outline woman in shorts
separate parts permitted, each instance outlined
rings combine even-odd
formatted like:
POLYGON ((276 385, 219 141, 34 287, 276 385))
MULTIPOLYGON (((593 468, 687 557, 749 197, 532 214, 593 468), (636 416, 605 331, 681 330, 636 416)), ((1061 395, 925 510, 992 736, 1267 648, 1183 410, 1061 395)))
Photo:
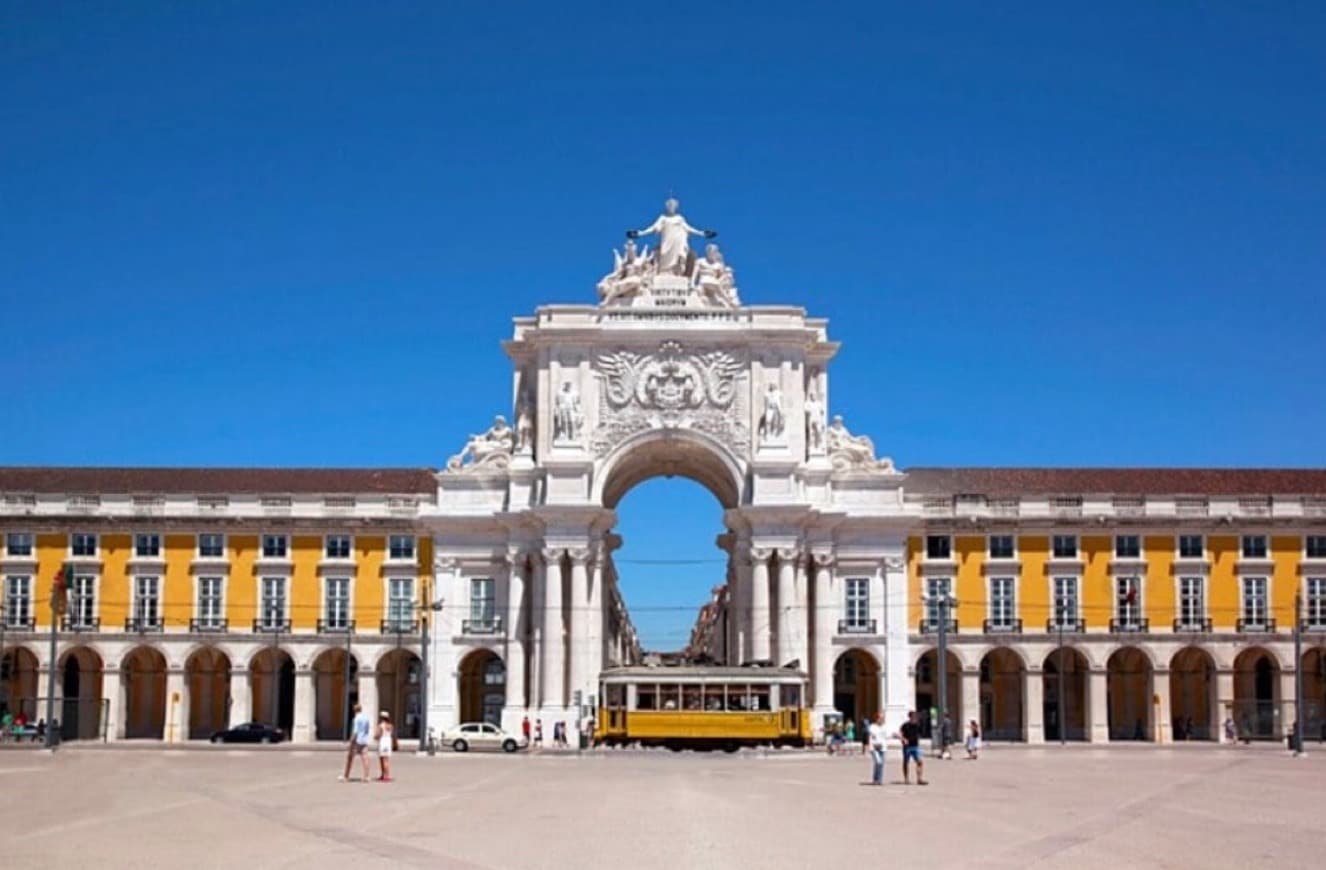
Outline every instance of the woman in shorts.
POLYGON ((388 712, 381 711, 377 731, 377 745, 380 768, 379 781, 391 783, 390 762, 393 746, 393 726, 388 712))

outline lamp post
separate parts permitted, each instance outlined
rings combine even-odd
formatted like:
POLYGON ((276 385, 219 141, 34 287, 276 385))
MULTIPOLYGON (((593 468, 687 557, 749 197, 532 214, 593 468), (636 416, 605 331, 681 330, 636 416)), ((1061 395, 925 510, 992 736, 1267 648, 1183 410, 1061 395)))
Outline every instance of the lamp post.
POLYGON ((1302 593, 1300 589, 1295 596, 1294 633, 1294 670, 1295 676, 1294 687, 1296 715, 1294 725, 1294 753, 1296 757, 1304 754, 1303 745, 1303 737, 1304 729, 1303 722, 1305 711, 1303 705, 1302 644, 1302 593))
POLYGON ((942 758, 946 749, 948 736, 945 726, 945 719, 947 704, 947 636, 950 608, 957 603, 950 595, 946 587, 939 601, 939 617, 937 654, 938 662, 938 681, 937 724, 939 735, 939 756, 942 758))
POLYGON ((421 648, 420 699, 419 729, 420 749, 431 751, 432 745, 428 731, 429 689, 428 685, 430 668, 429 631, 432 613, 438 613, 442 611, 444 600, 431 601, 427 596, 421 629, 421 648))
POLYGON ((1064 644, 1064 634, 1065 608, 1061 601, 1056 603, 1056 618, 1058 634, 1058 645, 1056 674, 1057 682, 1057 724, 1061 746, 1066 745, 1065 681, 1064 644))
POLYGON ((44 744, 46 749, 54 749, 56 741, 54 709, 58 622, 67 607, 67 599, 68 585, 72 578, 72 567, 63 564, 53 581, 50 604, 51 614, 46 705, 47 709, 47 724, 44 744))

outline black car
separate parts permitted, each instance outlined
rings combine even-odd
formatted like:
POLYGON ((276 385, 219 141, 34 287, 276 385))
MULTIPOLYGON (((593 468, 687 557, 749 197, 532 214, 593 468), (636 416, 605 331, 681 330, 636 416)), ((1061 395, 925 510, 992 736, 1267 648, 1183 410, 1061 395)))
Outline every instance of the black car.
POLYGON ((248 722, 229 729, 215 732, 210 738, 210 742, 215 744, 224 743, 257 743, 268 744, 281 742, 286 738, 283 730, 267 724, 256 722, 248 722))

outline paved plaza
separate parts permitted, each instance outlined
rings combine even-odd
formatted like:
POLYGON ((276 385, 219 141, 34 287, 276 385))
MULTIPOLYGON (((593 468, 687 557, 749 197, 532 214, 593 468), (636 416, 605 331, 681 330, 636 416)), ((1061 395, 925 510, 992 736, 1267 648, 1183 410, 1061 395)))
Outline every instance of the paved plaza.
POLYGON ((0 798, 5 864, 15 867, 539 867, 630 868, 866 866, 862 862, 922 862, 931 867, 1316 867, 1326 846, 1321 817, 1326 751, 1295 760, 1271 747, 1180 747, 1169 749, 1010 748, 988 751, 979 762, 931 762, 929 788, 901 786, 896 752, 890 753, 889 786, 870 788, 866 760, 799 752, 723 755, 630 752, 566 755, 396 757, 397 782, 338 784, 338 753, 256 749, 7 751, 0 753, 0 798))

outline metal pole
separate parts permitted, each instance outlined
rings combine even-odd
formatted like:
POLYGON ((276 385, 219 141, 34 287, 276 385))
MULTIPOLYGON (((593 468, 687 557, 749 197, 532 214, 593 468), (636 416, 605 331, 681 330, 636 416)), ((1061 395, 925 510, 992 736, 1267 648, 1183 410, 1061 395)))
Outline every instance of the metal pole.
POLYGON ((420 705, 418 724, 419 736, 419 751, 426 751, 428 735, 427 727, 428 721, 429 631, 429 623, 431 618, 432 606, 431 601, 422 616, 421 635, 420 705))
POLYGON ((280 691, 278 669, 279 631, 279 622, 272 636, 272 644, 270 654, 270 662, 272 687, 270 692, 272 705, 271 716, 271 723, 274 728, 280 728, 279 693, 280 691))
MULTIPOLYGON (((57 633, 59 613, 56 598, 56 584, 52 583, 52 596, 50 604, 51 614, 48 667, 47 694, 46 702, 47 710, 46 720, 47 724, 44 744, 47 749, 54 749, 56 739, 54 710, 57 643, 57 633)), ((63 573, 64 569, 59 569, 63 573)))
POLYGON ((939 603, 940 622, 938 629, 938 693, 936 726, 939 732, 938 736, 939 754, 942 758, 945 747, 946 737, 944 726, 944 719, 946 708, 947 680, 947 628, 949 599, 946 593, 939 603))
POLYGON ((1295 700, 1294 756, 1304 755, 1303 744, 1304 725, 1302 658, 1302 593, 1300 589, 1295 596, 1294 636, 1295 700))
POLYGON ((343 714, 342 718, 343 732, 343 739, 349 740, 351 686, 352 642, 353 628, 347 621, 346 632, 345 658, 343 670, 343 714))
POLYGON ((1057 678, 1057 725, 1059 732, 1061 746, 1066 744, 1066 717, 1064 643, 1063 639, 1064 627, 1064 611, 1061 604, 1057 608, 1058 638, 1058 648, 1056 674, 1057 678))

